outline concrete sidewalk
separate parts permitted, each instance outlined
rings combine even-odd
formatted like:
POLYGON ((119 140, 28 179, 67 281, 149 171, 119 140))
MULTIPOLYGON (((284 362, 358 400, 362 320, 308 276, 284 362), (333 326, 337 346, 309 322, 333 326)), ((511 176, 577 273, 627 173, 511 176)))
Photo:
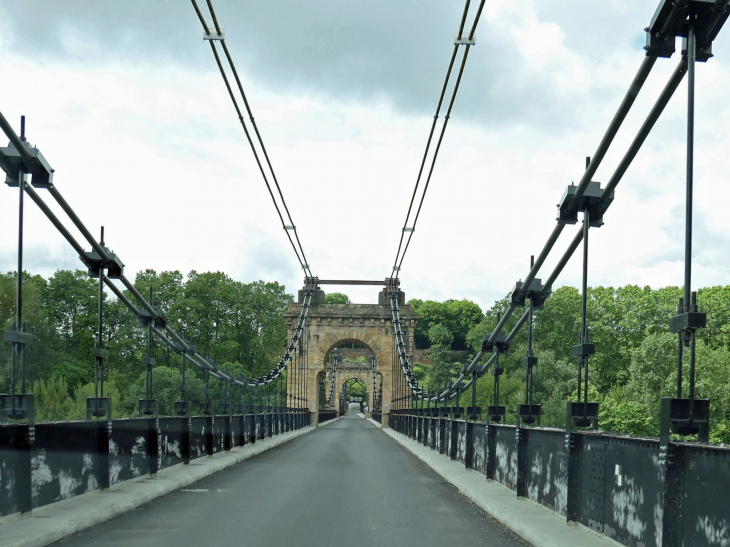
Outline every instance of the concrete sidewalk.
POLYGON ((487 481, 484 475, 473 470, 466 469, 464 465, 450 459, 402 434, 396 432, 389 428, 382 428, 383 432, 391 437, 421 460, 447 481, 452 484, 465 496, 487 513, 533 545, 541 547, 620 547, 621 545, 613 540, 598 534, 579 524, 568 524, 563 516, 541 505, 524 498, 518 498, 513 491, 494 481, 487 481))
MULTIPOLYGON (((189 465, 179 464, 162 470, 155 476, 147 475, 119 483, 104 491, 94 491, 35 509, 28 515, 13 514, 0 518, 0 547, 42 547, 63 538, 116 517, 169 493, 194 483, 211 475, 315 430, 312 425, 299 430, 286 433, 235 448, 230 451, 191 460, 189 465)), ((336 419, 323 423, 320 428, 337 421, 336 419)))

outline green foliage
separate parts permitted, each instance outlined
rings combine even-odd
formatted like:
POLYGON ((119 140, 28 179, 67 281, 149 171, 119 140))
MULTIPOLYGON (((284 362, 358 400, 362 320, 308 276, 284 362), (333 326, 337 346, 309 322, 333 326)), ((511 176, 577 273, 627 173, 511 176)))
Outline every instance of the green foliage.
MULTIPOLYGON (((500 376, 500 389, 499 404, 506 406, 507 414, 507 422, 515 422, 516 404, 524 402, 524 381, 518 376, 505 375, 500 376)), ((494 404, 494 376, 489 374, 480 379, 477 384, 477 406, 481 406, 486 413, 486 406, 494 404)), ((461 395, 459 403, 462 406, 471 406, 471 391, 461 395)))
POLYGON ((351 304, 351 301, 347 295, 337 292, 332 293, 327 293, 325 296, 325 302, 328 304, 351 304))
POLYGON ((429 370, 429 379, 428 384, 431 389, 436 389, 442 386, 448 381, 452 380, 459 365, 454 363, 451 354, 450 348, 454 338, 452 332, 445 326, 439 323, 432 326, 428 332, 431 345, 430 358, 431 356, 431 366, 429 370))
POLYGON ((710 433, 710 442, 722 443, 726 444, 730 444, 730 421, 726 420, 712 425, 714 425, 710 433))
MULTIPOLYGON (((178 388, 181 383, 181 372, 179 368, 175 369, 163 366, 153 368, 152 398, 157 400, 159 415, 174 415, 174 402, 180 400, 180 394, 178 388)), ((136 413, 138 400, 147 398, 146 393, 146 372, 141 372, 137 381, 129 387, 128 394, 124 401, 126 406, 124 410, 127 415, 136 413)), ((205 397, 203 391, 205 386, 204 381, 200 376, 186 374, 186 384, 188 388, 185 399, 190 401, 192 409, 198 408, 200 402, 204 401, 205 397)), ((211 387, 217 387, 217 380, 211 387)))
MULTIPOLYGON (((641 435, 656 435, 658 431, 660 398, 676 396, 677 362, 677 336, 667 332, 669 318, 676 313, 677 301, 682 292, 676 286, 654 290, 630 285, 622 288, 595 287, 588 290, 588 322, 591 340, 597 347, 596 354, 590 358, 591 396, 601 404, 600 425, 605 429, 641 435)), ((577 379, 577 359, 572 356, 572 346, 577 343, 581 317, 581 296, 574 287, 561 287, 547 300, 544 309, 535 311, 534 340, 538 366, 535 370, 533 401, 543 405, 543 426, 565 427, 565 402, 576 397, 577 379)), ((730 287, 711 287, 698 291, 699 308, 708 313, 708 328, 698 331, 696 387, 697 396, 711 398, 711 432, 714 439, 726 439, 730 413, 730 287)), ((500 359, 505 372, 501 390, 504 394, 505 378, 525 380, 521 360, 526 354, 526 328, 515 336, 510 353, 500 359)), ((468 345, 477 351, 485 334, 491 333, 496 325, 498 314, 507 309, 508 301, 505 297, 484 313, 484 317, 467 335, 468 345)), ((504 331, 509 333, 523 312, 518 309, 507 322, 504 331)), ((513 401, 505 394, 500 398, 508 407, 521 401, 513 401)), ((685 352, 684 375, 688 376, 688 352, 685 352)), ((490 387, 492 380, 484 378, 478 382, 490 387)), ((687 396, 688 384, 685 380, 683 396, 687 396)))
POLYGON ((623 387, 618 385, 613 387, 600 403, 599 422, 603 430, 613 431, 646 436, 658 436, 659 431, 658 424, 651 416, 647 414, 644 405, 632 398, 628 398, 623 387))
POLYGON ((348 399, 353 398, 361 397, 365 402, 366 400, 367 388, 363 383, 358 381, 359 382, 351 382, 347 389, 347 393, 348 399))
POLYGON ((483 317, 481 309, 477 304, 467 300, 448 300, 442 303, 428 300, 424 301, 413 299, 408 302, 419 316, 415 332, 415 348, 424 349, 430 347, 430 340, 429 331, 434 325, 441 324, 453 334, 453 339, 451 343, 451 349, 458 350, 467 350, 467 337, 471 329, 481 321, 483 317))
POLYGON ((427 374, 426 369, 423 364, 419 363, 414 363, 413 367, 413 371, 415 376, 419 383, 423 383, 427 378, 427 374))
MULTIPOLYGON (((66 420, 79 420, 86 419, 86 398, 95 396, 95 386, 92 382, 77 388, 72 398, 67 399, 68 409, 66 416, 66 420)), ((104 382, 104 390, 103 397, 112 397, 112 415, 116 417, 126 416, 127 414, 123 413, 124 402, 120 392, 113 380, 109 380, 104 382)), ((99 397, 103 396, 100 391, 99 397)))
MULTIPOLYGON (((147 298, 152 287, 152 303, 165 311, 170 326, 193 343, 201 354, 206 354, 223 368, 227 365, 233 374, 255 377, 269 370, 278 359, 286 339, 286 326, 282 315, 292 298, 279 283, 241 283, 220 272, 190 272, 186 278, 178 271, 156 273, 153 269, 137 273, 135 288, 147 298)), ((86 397, 92 395, 95 362, 88 352, 96 343, 97 327, 98 281, 88 278, 87 272, 58 270, 50 279, 24 274, 24 317, 27 329, 34 337, 34 343, 26 349, 26 378, 31 391, 37 394, 38 420, 85 419, 86 397)), ((114 416, 121 417, 137 414, 137 399, 146 398, 142 357, 146 354, 147 332, 121 301, 108 297, 105 290, 103 308, 104 320, 103 341, 109 355, 106 365, 105 393, 113 396, 114 416)), ((153 389, 162 413, 172 413, 172 403, 179 398, 178 388, 182 358, 153 336, 152 354, 157 363, 153 375, 153 389)), ((15 311, 16 276, 12 273, 0 274, 0 321, 6 329, 12 324, 15 311)), ((187 383, 190 388, 188 398, 195 407, 202 398, 203 374, 188 362, 187 383)), ((9 392, 10 346, 4 343, 0 348, 0 390, 9 392)), ((211 383, 212 396, 217 400, 222 396, 220 382, 214 379, 211 383)), ((135 297, 125 290, 125 296, 134 303, 135 297)))
POLYGON ((450 346, 453 341, 454 337, 452 333, 448 328, 443 325, 439 323, 439 324, 434 325, 429 329, 428 334, 431 345, 450 346))
POLYGON ((34 394, 35 414, 36 420, 40 422, 45 421, 58 421, 66 419, 69 412, 70 401, 69 396, 68 385, 64 379, 59 377, 52 377, 49 381, 38 380, 33 384, 31 392, 34 394))

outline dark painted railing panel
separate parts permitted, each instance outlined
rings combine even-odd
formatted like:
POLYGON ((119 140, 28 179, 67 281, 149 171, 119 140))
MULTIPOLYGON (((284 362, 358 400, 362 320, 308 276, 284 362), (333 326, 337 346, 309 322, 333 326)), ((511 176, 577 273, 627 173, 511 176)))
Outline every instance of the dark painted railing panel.
POLYGON ((495 480, 513 490, 516 490, 517 478, 517 443, 515 433, 515 428, 511 426, 500 426, 496 428, 495 475, 495 480))
MULTIPOLYGON (((42 423, 30 428, 26 425, 0 424, 0 516, 22 512, 137 477, 185 462, 185 451, 189 447, 189 458, 193 459, 230 449, 253 440, 254 426, 258 423, 259 434, 265 434, 267 424, 270 433, 283 432, 284 414, 271 414, 266 420, 263 415, 231 416, 139 418, 113 420, 110 430, 106 421, 90 421, 42 423)), ((309 415, 305 412, 289 414, 293 430, 309 425, 309 415)))
POLYGON ((451 457, 450 451, 451 443, 451 433, 452 429, 451 425, 453 420, 444 420, 444 444, 443 442, 444 449, 444 453, 447 457, 451 457))
POLYGON ((711 449, 698 446, 687 447, 683 468, 684 473, 683 534, 683 543, 685 547, 724 546, 730 545, 730 446, 723 449, 711 449))
POLYGON ((183 462, 182 454, 183 432, 188 426, 188 418, 167 417, 159 418, 159 468, 164 469, 183 462))
POLYGON ((560 430, 528 429, 529 440, 527 448, 527 488, 528 498, 549 508, 561 514, 566 516, 567 504, 568 472, 568 456, 565 450, 565 432, 560 430))
POLYGON ((44 423, 36 425, 36 440, 33 448, 31 462, 32 500, 33 506, 38 507, 98 489, 99 487, 98 472, 99 466, 97 445, 96 424, 87 422, 67 422, 63 423, 44 423))
POLYGON ((0 516, 4 516, 19 511, 19 498, 17 485, 18 483, 17 476, 20 465, 20 460, 21 454, 18 448, 18 439, 22 438, 26 433, 27 427, 20 425, 5 425, 0 436, 0 516))
MULTIPOLYGON (((428 418, 424 422, 434 421, 433 444, 429 439, 427 445, 483 474, 493 462, 495 480, 522 495, 625 545, 632 547, 659 547, 663 545, 694 547, 730 546, 730 446, 692 443, 671 443, 670 457, 663 463, 658 439, 594 431, 574 431, 568 440, 565 430, 525 427, 519 429, 511 425, 428 418), (679 498, 668 494, 667 479, 670 468, 678 471, 672 480, 679 480, 679 498), (662 543, 668 525, 677 539, 662 543), (665 518, 667 503, 676 513, 670 521, 665 518), (492 457, 488 447, 490 438, 494 440, 492 457)), ((429 435, 428 425, 419 431, 419 416, 401 413, 391 416, 392 428, 418 441, 421 434, 429 435)))
POLYGON ((190 458, 193 459, 201 457, 206 455, 206 435, 210 428, 208 425, 210 419, 207 417, 202 416, 202 417, 191 417, 190 446, 190 458))
POLYGON ((255 421, 253 415, 246 415, 244 419, 244 430, 245 438, 247 443, 255 443, 256 439, 255 434, 255 421))
POLYGON ((603 524, 603 534, 625 545, 636 547, 643 545, 660 547, 662 533, 660 516, 663 509, 663 476, 658 457, 659 446, 657 442, 620 438, 608 438, 606 455, 605 494, 605 504, 603 524))
POLYGON ((457 425, 457 446, 456 444, 457 451, 455 460, 465 465, 466 461, 466 422, 458 422, 457 425))
POLYGON ((150 463, 148 453, 148 439, 152 418, 117 420, 113 421, 109 445, 109 468, 111 485, 150 473, 150 463))
POLYGON ((219 453, 225 451, 226 441, 226 420, 230 417, 225 415, 214 416, 214 453, 219 453))
POLYGON ((231 416, 231 447, 234 448, 241 446, 241 443, 238 441, 242 438, 241 431, 241 427, 243 420, 241 416, 231 416))
POLYGON ((471 425, 472 429, 472 468, 482 474, 486 474, 486 425, 482 423, 475 423, 471 425))
POLYGON ((255 432, 256 440, 263 440, 264 436, 264 424, 263 426, 264 420, 263 415, 258 414, 254 415, 255 428, 255 432))

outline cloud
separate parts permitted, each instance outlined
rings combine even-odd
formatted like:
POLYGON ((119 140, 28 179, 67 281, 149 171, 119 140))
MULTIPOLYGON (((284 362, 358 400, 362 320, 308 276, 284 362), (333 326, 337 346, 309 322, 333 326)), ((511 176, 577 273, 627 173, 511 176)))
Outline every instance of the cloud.
MULTIPOLYGON (((216 1, 217 16, 226 30, 227 43, 246 81, 254 80, 281 93, 307 93, 343 101, 370 102, 387 101, 402 113, 433 115, 452 49, 453 38, 463 10, 462 2, 376 0, 369 2, 345 2, 330 0, 306 3, 294 0, 234 2, 216 1)), ((614 1, 599 11, 577 1, 524 1, 487 5, 477 33, 477 44, 472 50, 454 113, 470 123, 498 128, 516 123, 553 131, 567 131, 589 112, 600 110, 625 83, 613 77, 611 67, 621 62, 616 55, 635 53, 634 37, 654 11, 648 3, 628 9, 614 1)), ((0 11, 6 21, 8 50, 41 63, 59 63, 95 70, 111 63, 157 66, 178 65, 198 73, 198 78, 218 77, 216 68, 191 5, 187 2, 130 0, 121 3, 110 0, 71 0, 51 3, 41 0, 8 3, 0 11)), ((473 18, 478 2, 472 2, 468 22, 473 18)), ((204 1, 200 8, 207 13, 204 1)))
POLYGON ((250 282, 259 280, 268 281, 277 281, 285 285, 288 293, 295 295, 302 282, 294 274, 299 269, 291 250, 284 247, 281 242, 271 236, 256 226, 249 225, 244 228, 242 237, 236 250, 236 264, 233 277, 244 282, 250 282))
MULTIPOLYGON (((33 274, 37 274, 47 278, 51 276, 58 270, 68 270, 85 269, 72 249, 66 245, 49 245, 41 243, 24 244, 23 261, 23 269, 33 274)), ((0 247, 0 271, 5 272, 17 271, 17 248, 0 247)))
MULTIPOLYGON (((692 231, 693 249, 693 262, 696 267, 703 267, 727 273, 730 269, 730 256, 726 251, 730 246, 730 235, 722 230, 718 230, 711 225, 706 214, 696 209, 693 213, 692 231)), ((667 241, 666 247, 648 256, 644 264, 648 265, 659 262, 684 262, 685 244, 685 204, 674 206, 670 214, 671 221, 663 224, 661 228, 666 235, 667 241)))
MULTIPOLYGON (((302 284, 302 274, 287 241, 189 2, 118 2, 70 0, 61 4, 29 0, 0 6, 0 75, 23 86, 0 86, 0 108, 12 123, 26 113, 30 136, 56 169, 56 185, 93 233, 105 224, 108 241, 132 270, 225 271, 243 281, 278 279, 293 294, 302 284)), ((428 2, 296 3, 291 0, 215 2, 279 180, 315 274, 332 279, 383 279, 390 271, 460 15, 459 3, 428 2)), ((571 180, 577 180, 643 59, 640 34, 656 3, 608 1, 592 7, 573 0, 496 0, 488 1, 401 278, 408 298, 469 298, 488 308, 526 274, 530 254, 538 254, 555 223, 555 204, 571 180)), ((683 224, 673 209, 683 202, 685 89, 682 85, 619 186, 604 227, 591 234, 590 283, 616 286, 630 282, 659 286, 681 282, 682 239, 670 234, 683 224)), ((730 110, 726 102, 730 72, 723 51, 730 51, 730 32, 717 39, 716 58, 698 67, 696 211, 707 218, 707 230, 698 224, 695 240, 697 286, 727 281, 725 254, 730 218, 725 212, 730 139, 730 110)), ((676 63, 660 59, 595 178, 605 184, 676 63)), ((47 255, 38 268, 78 267, 79 262, 54 248, 67 245, 29 201, 26 234, 30 254, 47 255)), ((15 197, 0 201, 0 232, 9 234, 3 264, 14 269, 15 197)), ((546 279, 572 236, 574 228, 565 231, 539 276, 546 279)), ((377 302, 377 288, 329 288, 345 292, 357 302, 377 302)), ((556 283, 580 284, 580 251, 556 283)))

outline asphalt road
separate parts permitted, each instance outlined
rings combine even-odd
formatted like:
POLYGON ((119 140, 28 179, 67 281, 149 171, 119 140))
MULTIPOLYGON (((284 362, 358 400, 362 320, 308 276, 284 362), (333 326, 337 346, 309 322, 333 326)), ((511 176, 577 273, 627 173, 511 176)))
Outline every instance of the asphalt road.
POLYGON ((220 545, 320 547, 449 546, 527 546, 524 541, 483 512, 419 460, 374 426, 351 411, 345 418, 168 495, 117 518, 54 544, 65 547, 98 545, 128 547, 175 547, 220 545))

